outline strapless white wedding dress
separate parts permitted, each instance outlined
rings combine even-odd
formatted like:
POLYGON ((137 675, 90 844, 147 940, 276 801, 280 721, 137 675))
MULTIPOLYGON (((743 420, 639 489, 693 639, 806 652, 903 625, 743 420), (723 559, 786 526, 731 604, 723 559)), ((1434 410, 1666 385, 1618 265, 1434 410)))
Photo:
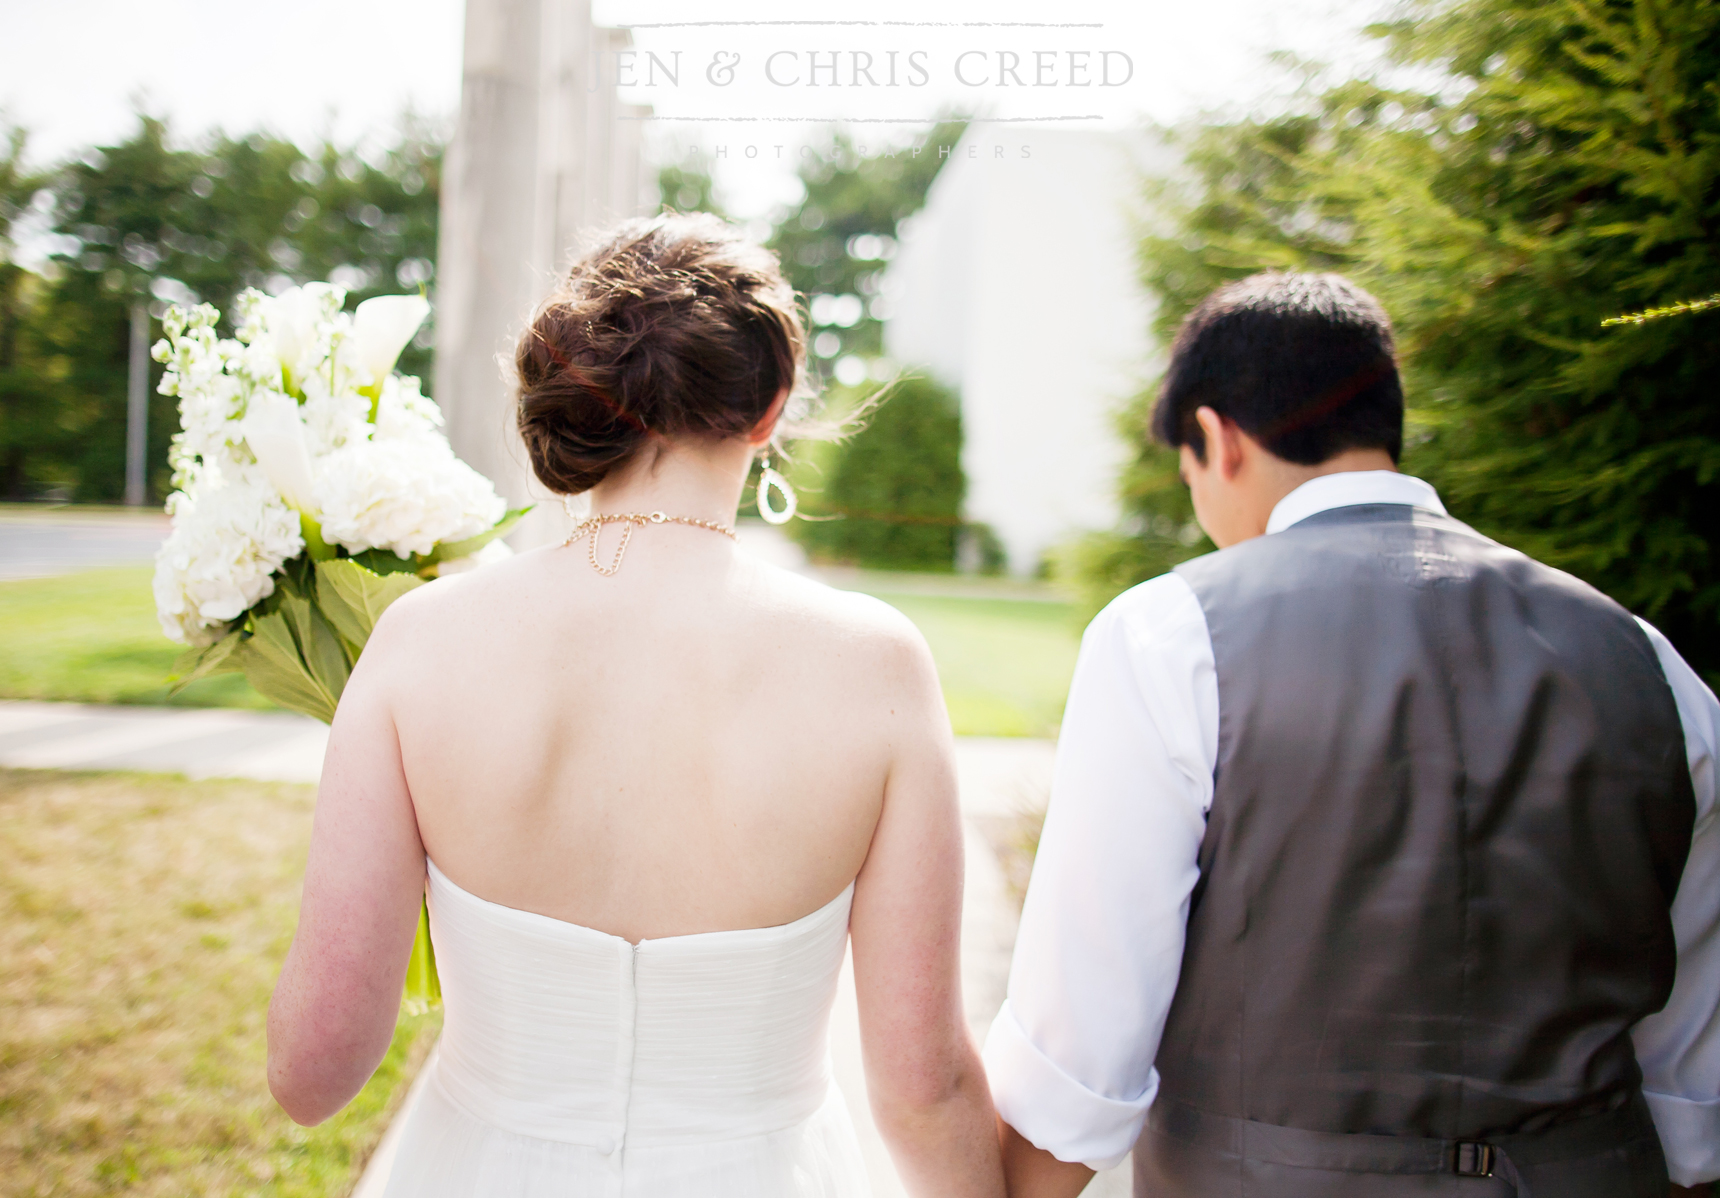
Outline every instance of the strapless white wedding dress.
POLYGON ((386 1193, 389 1198, 778 1198, 862 1198, 870 1192, 852 1125, 828 1066, 827 1025, 845 952, 852 886, 817 912, 780 927, 695 934, 631 943, 616 936, 483 900, 459 888, 431 863, 429 870, 430 921, 444 997, 445 1023, 437 1055, 404 1130, 386 1193))

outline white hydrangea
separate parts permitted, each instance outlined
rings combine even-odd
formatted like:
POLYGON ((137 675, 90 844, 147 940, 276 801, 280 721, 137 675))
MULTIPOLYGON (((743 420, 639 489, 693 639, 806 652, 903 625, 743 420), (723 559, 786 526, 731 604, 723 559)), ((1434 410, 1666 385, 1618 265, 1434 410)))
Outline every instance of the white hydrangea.
POLYGON ((506 514, 506 505, 489 480, 458 459, 440 435, 352 442, 318 461, 315 491, 324 539, 354 552, 375 548, 392 551, 401 558, 428 553, 439 544, 467 539, 492 527, 506 514))
POLYGON ((203 477, 194 493, 174 492, 167 505, 174 527, 157 556, 153 588, 161 627, 170 639, 190 645, 209 645, 226 633, 230 623, 274 590, 273 573, 304 549, 298 514, 288 507, 255 467, 240 467, 229 472, 215 468, 203 477))

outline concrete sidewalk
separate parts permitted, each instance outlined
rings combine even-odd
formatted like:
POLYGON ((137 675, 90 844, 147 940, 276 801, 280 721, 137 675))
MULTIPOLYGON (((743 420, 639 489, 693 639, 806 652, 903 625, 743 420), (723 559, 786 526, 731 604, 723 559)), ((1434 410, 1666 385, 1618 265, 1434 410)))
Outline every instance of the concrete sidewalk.
POLYGON ((288 713, 244 710, 111 706, 0 700, 0 767, 145 771, 183 774, 194 779, 226 777, 316 783, 328 737, 327 727, 312 718, 288 713))
MULTIPOLYGON (((78 704, 0 701, 0 767, 123 770, 177 773, 193 778, 236 778, 313 783, 319 778, 328 728, 311 718, 284 713, 218 709, 111 707, 78 704)), ((1050 742, 1020 739, 957 738, 957 768, 966 837, 963 930, 963 989, 969 1020, 977 1038, 982 1038, 1004 995, 1018 915, 992 848, 980 824, 1043 805, 1049 791, 1054 749, 1050 742)), ((845 967, 832 1024, 831 1045, 836 1078, 854 1115, 876 1198, 893 1198, 904 1193, 869 1115, 851 970, 845 967)), ((397 1138, 392 1127, 367 1169, 353 1198, 381 1198, 397 1138)), ((1096 1197, 1127 1193, 1126 1166, 1103 1175, 1086 1193, 1096 1197)))

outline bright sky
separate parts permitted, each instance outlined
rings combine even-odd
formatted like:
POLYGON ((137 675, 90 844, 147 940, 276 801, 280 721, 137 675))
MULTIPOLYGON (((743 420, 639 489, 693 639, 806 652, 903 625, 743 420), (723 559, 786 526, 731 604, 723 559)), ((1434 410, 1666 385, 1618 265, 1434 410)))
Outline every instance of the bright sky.
MULTIPOLYGON (((651 143, 662 158, 691 143, 732 146, 718 179, 732 210, 752 216, 793 195, 792 156, 742 159, 745 144, 795 143, 817 131, 812 120, 847 118, 863 136, 898 137, 915 121, 955 109, 1012 122, 1061 117, 1059 124, 1118 126, 1143 116, 1169 122, 1203 109, 1233 110, 1267 102, 1287 89, 1285 74, 1266 65, 1266 53, 1281 48, 1346 66, 1366 62, 1371 52, 1356 32, 1383 7, 1378 0, 799 0, 594 0, 599 23, 634 26, 631 101, 652 104, 651 143), (732 77, 707 69, 733 62, 732 77)), ((347 142, 387 136, 403 108, 446 119, 458 106, 464 0, 292 0, 291 4, 200 0, 0 0, 0 112, 32 131, 30 158, 42 163, 130 131, 135 104, 169 116, 178 135, 188 138, 216 126, 237 133, 262 126, 307 142, 325 133, 347 142)), ((629 66, 610 59, 600 67, 611 75, 629 66)))

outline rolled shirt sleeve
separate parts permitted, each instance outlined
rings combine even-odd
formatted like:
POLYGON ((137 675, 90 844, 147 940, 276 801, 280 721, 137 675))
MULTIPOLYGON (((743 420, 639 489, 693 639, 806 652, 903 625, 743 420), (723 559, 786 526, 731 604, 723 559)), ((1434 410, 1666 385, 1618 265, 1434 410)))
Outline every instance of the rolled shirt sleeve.
POLYGON ((1720 1177, 1720 931, 1720 821, 1716 817, 1716 757, 1720 739, 1720 702, 1659 631, 1639 620, 1653 644, 1679 709, 1696 801, 1696 817, 1690 851, 1671 913, 1678 953, 1677 975, 1667 1006, 1633 1028, 1633 1041, 1644 1078, 1644 1093, 1660 1136, 1672 1181, 1685 1187, 1720 1177))
POLYGON ((1083 639, 1061 732, 1050 803, 1023 912, 1005 1003, 990 1031, 983 1052, 999 1115, 1025 1138, 1061 1160, 1107 1169, 1131 1151, 1159 1085, 1153 1064, 1179 976, 1191 893, 1198 879, 1198 853, 1212 796, 1217 744, 1218 699, 1211 643, 1199 602, 1181 577, 1167 574, 1124 593, 1093 621, 1083 639))

